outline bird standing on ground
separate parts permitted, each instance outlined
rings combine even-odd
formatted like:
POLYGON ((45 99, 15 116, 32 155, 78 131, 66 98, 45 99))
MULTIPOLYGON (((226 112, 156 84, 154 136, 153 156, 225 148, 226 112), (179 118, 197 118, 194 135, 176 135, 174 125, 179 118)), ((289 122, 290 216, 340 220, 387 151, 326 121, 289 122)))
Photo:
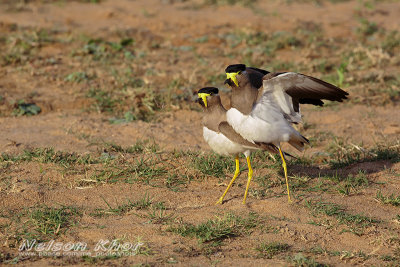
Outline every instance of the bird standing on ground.
MULTIPOLYGON (((257 144, 248 141, 236 132, 233 129, 226 121, 226 111, 221 102, 218 89, 214 87, 207 87, 199 90, 197 100, 204 109, 204 114, 202 122, 203 126, 203 136, 205 140, 215 152, 221 155, 234 155, 236 167, 234 175, 224 193, 216 203, 221 205, 226 194, 239 174, 240 173, 239 164, 239 154, 243 153, 247 160, 249 168, 248 173, 249 177, 253 176, 249 158, 251 151, 260 150, 258 149, 266 150, 273 153, 278 153, 278 149, 275 145, 261 142, 257 144)), ((246 191, 243 202, 245 203, 247 195, 247 191, 246 191)))
MULTIPOLYGON (((316 78, 293 72, 275 72, 271 73, 267 71, 255 68, 247 67, 243 64, 229 65, 225 70, 227 77, 225 83, 229 84, 232 90, 231 97, 231 108, 226 112, 227 123, 239 134, 252 144, 267 143, 272 144, 278 148, 282 160, 282 164, 286 181, 289 202, 291 202, 285 158, 280 146, 280 142, 287 142, 301 152, 304 148, 304 144, 309 141, 293 128, 291 124, 296 124, 301 122, 300 104, 311 104, 319 106, 323 105, 322 99, 341 102, 347 98, 348 93, 333 85, 316 78)), ((245 195, 247 195, 248 188, 252 177, 249 174, 245 195)), ((249 161, 249 169, 251 169, 249 161)))

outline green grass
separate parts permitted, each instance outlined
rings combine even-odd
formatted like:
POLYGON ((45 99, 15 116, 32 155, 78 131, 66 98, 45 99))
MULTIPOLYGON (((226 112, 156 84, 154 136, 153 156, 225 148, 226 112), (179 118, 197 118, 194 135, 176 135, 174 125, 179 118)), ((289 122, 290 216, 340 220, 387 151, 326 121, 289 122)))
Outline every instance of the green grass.
POLYGON ((254 5, 257 1, 258 0, 203 0, 203 5, 234 5, 239 4, 245 6, 250 6, 254 5))
POLYGON ((152 205, 152 200, 148 194, 146 193, 142 198, 136 201, 129 200, 129 199, 123 204, 117 204, 116 207, 112 207, 112 206, 103 196, 102 198, 106 205, 107 205, 108 209, 96 209, 95 213, 92 214, 96 216, 101 216, 106 214, 113 215, 123 215, 133 210, 137 210, 146 209, 152 205))
POLYGON ((367 187, 370 183, 364 171, 360 170, 358 174, 356 175, 349 174, 346 178, 344 178, 342 182, 338 185, 337 190, 340 193, 344 195, 349 195, 357 191, 359 187, 367 187))
POLYGON ((26 103, 25 100, 18 100, 14 105, 14 109, 12 113, 15 116, 30 116, 39 114, 41 112, 41 108, 34 103, 26 103))
POLYGON ((102 168, 98 169, 91 177, 93 180, 104 183, 114 183, 119 181, 123 181, 127 183, 131 183, 139 181, 151 185, 155 185, 153 180, 159 178, 163 175, 167 173, 166 167, 159 165, 160 161, 153 159, 146 159, 140 158, 131 163, 115 164, 115 161, 111 162, 102 168))
MULTIPOLYGON (((38 148, 24 151, 18 154, 12 154, 4 153, 0 155, 0 170, 7 170, 12 164, 21 164, 25 162, 34 162, 39 163, 38 167, 42 170, 47 168, 44 164, 56 164, 63 167, 60 173, 70 175, 78 173, 85 174, 86 178, 76 181, 76 186, 85 186, 89 183, 91 185, 122 182, 125 183, 143 183, 155 187, 162 187, 167 188, 172 191, 182 191, 192 180, 196 178, 194 169, 185 166, 182 161, 184 168, 179 168, 179 172, 170 172, 175 165, 171 160, 173 160, 173 153, 161 151, 159 146, 147 140, 139 140, 134 144, 125 148, 115 143, 101 142, 92 144, 98 146, 101 153, 83 154, 73 153, 61 151, 56 151, 52 148, 38 148)), ((10 190, 9 181, 12 177, 3 180, 3 184, 10 190)), ((191 160, 191 153, 183 152, 187 161, 191 160)))
POLYGON ((93 164, 98 163, 101 161, 89 155, 80 155, 76 153, 64 152, 60 151, 56 151, 52 148, 37 148, 29 150, 24 150, 20 155, 15 155, 4 153, 0 154, 0 162, 30 162, 35 161, 41 163, 55 163, 60 165, 66 167, 77 164, 93 164))
POLYGON ((172 191, 176 192, 181 191, 182 191, 183 188, 194 179, 194 176, 190 175, 176 174, 168 174, 167 179, 166 177, 165 183, 166 187, 172 191))
POLYGON ((64 80, 68 82, 80 83, 84 81, 87 81, 89 78, 88 74, 85 72, 74 72, 67 75, 64 80))
POLYGON ((72 206, 50 207, 45 205, 41 206, 30 208, 25 211, 20 215, 20 219, 23 219, 22 224, 19 225, 16 235, 17 240, 28 239, 36 239, 38 243, 39 241, 47 241, 67 232, 71 228, 78 224, 79 220, 82 215, 80 209, 72 206))
POLYGON ((384 50, 392 55, 394 55, 397 47, 397 50, 400 46, 400 32, 396 30, 394 30, 389 32, 385 35, 385 36, 383 41, 381 45, 384 50))
POLYGON ((88 91, 87 96, 88 98, 92 98, 94 101, 93 107, 96 111, 100 113, 104 112, 113 113, 115 108, 116 108, 117 99, 115 99, 111 92, 95 88, 92 88, 88 91))
POLYGON ((172 214, 167 214, 164 202, 158 202, 154 203, 152 198, 146 193, 142 198, 136 201, 128 200, 123 204, 111 205, 103 196, 102 198, 108 208, 106 209, 95 209, 95 211, 91 213, 91 216, 96 217, 100 217, 114 215, 123 216, 128 213, 132 213, 140 217, 148 219, 146 223, 159 224, 164 224, 170 221, 174 218, 172 214), (146 213, 140 212, 138 211, 146 211, 146 213))
POLYGON ((345 144, 341 141, 336 139, 335 143, 331 144, 329 149, 328 149, 331 154, 331 158, 329 162, 332 168, 337 169, 345 167, 351 165, 355 163, 368 162, 387 160, 393 163, 400 162, 400 150, 399 146, 395 145, 385 144, 378 144, 374 147, 368 149, 361 147, 363 145, 345 144))
POLYGON ((287 244, 283 243, 275 242, 264 242, 257 246, 256 250, 260 252, 259 258, 260 257, 262 257, 270 259, 274 256, 288 251, 289 250, 291 246, 287 244))
POLYGON ((348 228, 342 231, 349 231, 357 235, 362 235, 365 228, 375 224, 381 222, 381 220, 363 215, 359 214, 354 214, 347 212, 344 208, 337 204, 329 202, 315 201, 306 201, 305 203, 306 207, 312 211, 312 215, 316 217, 321 214, 331 217, 335 218, 338 224, 345 224, 348 228))
POLYGON ((383 204, 387 204, 395 206, 400 206, 400 195, 397 195, 397 196, 393 194, 386 196, 384 196, 380 190, 379 190, 376 195, 376 199, 380 201, 383 204))
POLYGON ((41 46, 48 44, 55 43, 61 43, 62 41, 57 37, 57 33, 53 31, 45 29, 30 29, 20 28, 17 26, 11 26, 11 33, 5 35, 4 40, 5 50, 0 56, 0 65, 5 66, 12 66, 23 65, 36 57, 39 50, 41 46))
POLYGON ((106 59, 110 59, 114 57, 121 59, 132 59, 134 56, 134 52, 132 46, 135 42, 135 40, 131 38, 122 38, 119 42, 115 42, 109 41, 102 39, 89 39, 86 44, 83 45, 83 47, 73 52, 73 56, 80 56, 89 57, 94 60, 98 61, 106 59))
POLYGON ((316 262, 313 258, 304 256, 302 253, 298 253, 292 257, 289 257, 289 261, 292 262, 290 263, 297 267, 328 267, 329 265, 321 263, 316 262))
POLYGON ((227 213, 222 217, 218 217, 214 219, 207 220, 206 222, 196 225, 191 224, 187 223, 181 223, 177 225, 172 225, 166 230, 178 234, 184 237, 196 238, 200 244, 209 243, 215 247, 220 246, 225 239, 237 237, 250 232, 253 228, 257 227, 260 223, 258 216, 254 213, 250 213, 247 217, 242 217, 235 215, 231 213, 227 213))
POLYGON ((378 31, 379 29, 376 23, 371 21, 370 21, 366 18, 361 17, 359 20, 359 25, 356 30, 357 34, 364 38, 372 35, 378 31))
POLYGON ((384 255, 380 256, 380 258, 381 260, 386 262, 390 261, 394 261, 395 262, 400 263, 400 259, 397 257, 389 255, 384 255))
POLYGON ((148 219, 147 223, 158 224, 166 224, 174 220, 175 216, 171 213, 168 214, 165 207, 163 202, 160 202, 150 206, 150 210, 143 217, 147 219, 148 219))
POLYGON ((158 151, 159 149, 158 145, 154 143, 152 143, 148 140, 137 140, 136 143, 128 147, 123 147, 120 145, 116 144, 112 142, 105 142, 101 144, 100 144, 103 148, 102 150, 106 152, 115 152, 133 154, 147 152, 149 151, 154 153, 158 151))
POLYGON ((233 157, 226 157, 218 155, 214 153, 210 153, 206 154, 195 155, 192 159, 192 165, 195 169, 199 170, 202 174, 221 178, 225 178, 226 173, 230 172, 234 172, 235 165, 233 157))

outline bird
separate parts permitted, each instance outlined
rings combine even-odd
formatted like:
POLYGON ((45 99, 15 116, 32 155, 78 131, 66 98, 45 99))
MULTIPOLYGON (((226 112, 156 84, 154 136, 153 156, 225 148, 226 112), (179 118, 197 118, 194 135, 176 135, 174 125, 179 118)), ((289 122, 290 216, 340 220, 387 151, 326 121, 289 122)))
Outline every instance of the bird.
MULTIPOLYGON (((301 123, 302 119, 300 111, 300 104, 311 104, 319 106, 323 106, 324 102, 321 100, 328 100, 341 102, 349 96, 347 92, 338 87, 316 78, 302 74, 293 72, 271 72, 261 69, 246 66, 245 64, 236 64, 228 66, 225 70, 226 76, 225 84, 231 86, 231 107, 226 113, 227 123, 239 134, 246 140, 253 144, 264 143, 272 144, 278 148, 282 161, 287 189, 288 201, 291 202, 287 172, 287 167, 284 155, 281 149, 281 142, 287 142, 301 152, 304 150, 304 145, 309 143, 309 140, 300 134, 292 125, 301 123)), ((252 177, 248 176, 248 183, 249 185, 252 177)))
MULTIPOLYGON (((218 154, 227 156, 231 155, 235 155, 235 165, 236 167, 234 175, 223 194, 219 199, 216 204, 222 204, 225 196, 240 173, 240 169, 239 154, 243 153, 245 155, 248 165, 248 176, 251 177, 253 171, 250 162, 250 155, 252 151, 259 150, 264 150, 273 153, 278 153, 278 149, 275 145, 261 142, 257 144, 248 141, 236 132, 233 129, 226 121, 226 113, 227 111, 222 104, 219 94, 219 89, 215 87, 207 87, 199 89, 197 93, 198 97, 196 101, 204 108, 204 115, 202 120, 203 130, 203 137, 210 147, 218 154)), ((243 201, 244 205, 246 200, 248 190, 246 190, 243 201)))

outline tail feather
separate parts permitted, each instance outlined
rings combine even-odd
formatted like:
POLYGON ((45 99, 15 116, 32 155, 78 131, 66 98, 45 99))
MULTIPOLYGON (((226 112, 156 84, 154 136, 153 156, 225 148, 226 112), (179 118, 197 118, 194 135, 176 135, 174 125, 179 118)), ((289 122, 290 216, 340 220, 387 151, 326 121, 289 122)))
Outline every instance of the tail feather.
POLYGON ((301 151, 305 150, 304 149, 304 145, 306 144, 309 144, 309 140, 300 134, 298 133, 296 134, 291 135, 289 140, 288 143, 298 150, 301 151))
POLYGON ((255 144, 259 146, 262 149, 268 151, 272 153, 277 153, 275 154, 279 153, 279 151, 278 147, 271 143, 265 143, 259 142, 255 142, 255 144))
POLYGON ((290 154, 284 151, 282 151, 285 157, 288 156, 292 158, 297 159, 297 157, 290 154))
MULTIPOLYGON (((275 145, 271 143, 260 143, 256 142, 257 145, 261 147, 260 148, 267 151, 271 153, 278 154, 279 154, 279 148, 275 145)), ((294 156, 288 153, 288 152, 283 151, 281 152, 285 155, 283 156, 288 156, 295 159, 298 158, 294 156)))

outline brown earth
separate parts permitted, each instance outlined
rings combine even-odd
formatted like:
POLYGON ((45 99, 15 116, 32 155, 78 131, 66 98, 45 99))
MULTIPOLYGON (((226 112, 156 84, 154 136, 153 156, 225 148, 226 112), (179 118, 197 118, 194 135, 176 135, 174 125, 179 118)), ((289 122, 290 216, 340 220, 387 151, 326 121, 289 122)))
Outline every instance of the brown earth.
MULTIPOLYGON (((335 266, 365 265, 370 266, 398 266, 400 262, 400 210, 398 206, 382 204, 376 194, 400 196, 400 165, 397 160, 379 159, 354 161, 335 170, 329 163, 336 155, 360 153, 369 155, 381 147, 398 152, 400 131, 399 84, 390 84, 398 75, 400 63, 399 54, 392 54, 367 45, 380 37, 379 32, 364 39, 357 35, 361 17, 366 17, 386 32, 399 31, 400 4, 396 1, 371 1, 372 8, 362 1, 258 1, 249 6, 245 0, 232 5, 222 1, 203 1, 149 1, 109 0, 94 4, 81 1, 0 1, 0 19, 2 54, 14 53, 21 42, 29 43, 30 50, 21 52, 20 60, 4 61, 0 71, 0 150, 5 155, 18 155, 41 147, 100 158, 104 154, 119 157, 127 167, 143 155, 107 150, 107 143, 127 147, 144 140, 160 146, 154 156, 149 152, 144 157, 159 157, 169 172, 158 179, 182 172, 195 178, 178 190, 172 190, 162 182, 156 186, 140 182, 96 182, 89 178, 103 168, 105 163, 66 168, 56 163, 37 160, 15 161, 3 159, 0 172, 1 215, 0 220, 1 262, 27 266, 99 264, 103 265, 174 266, 317 266, 315 262, 335 266), (293 183, 294 203, 288 204, 281 170, 270 169, 268 165, 277 165, 270 159, 254 171, 254 177, 270 180, 268 190, 255 181, 246 205, 242 204, 246 169, 231 189, 223 205, 215 205, 232 175, 232 169, 222 177, 204 174, 190 166, 194 159, 190 156, 174 159, 174 153, 181 151, 209 155, 210 149, 202 138, 200 109, 192 101, 191 92, 210 84, 223 88, 225 66, 245 60, 260 64, 254 66, 272 69, 290 67, 317 77, 334 76, 345 51, 368 50, 362 60, 354 56, 349 62, 342 87, 350 93, 350 99, 344 103, 330 104, 323 108, 303 107, 304 124, 298 129, 313 142, 303 154, 287 149, 312 165, 294 161, 289 166, 289 174, 293 183), (89 260, 79 257, 60 257, 20 256, 17 249, 21 241, 15 229, 30 220, 24 209, 49 206, 78 206, 82 211, 77 224, 49 238, 62 242, 84 241, 93 247, 98 240, 117 238, 134 242, 140 237, 150 251, 139 255, 89 260), (211 219, 222 218, 228 213, 248 218, 252 213, 262 218, 256 228, 226 239, 216 248, 209 248, 194 237, 184 237, 169 230, 172 226, 187 223, 198 225, 211 219), (246 48, 253 45, 242 41, 235 44, 228 33, 253 33, 296 32, 305 25, 321 28, 324 44, 308 43, 297 49, 286 47, 276 50, 276 55, 260 55, 255 52, 246 58, 246 48), (111 124, 109 118, 121 118, 127 110, 140 113, 132 106, 139 105, 147 112, 145 103, 148 92, 137 93, 134 85, 128 85, 110 113, 101 109, 101 102, 87 96, 90 88, 105 88, 111 92, 110 99, 119 95, 118 87, 122 82, 112 72, 113 68, 119 71, 131 68, 133 77, 141 77, 145 90, 153 90, 163 97, 147 119, 111 124), (131 61, 91 61, 79 50, 91 39, 100 38, 111 42, 121 40, 120 32, 135 40, 135 58, 131 61), (147 193, 154 203, 162 202, 171 218, 159 218, 159 222, 149 219, 150 211, 134 209, 125 213, 102 216, 90 215, 97 209, 107 209, 130 200, 137 201, 147 193), (352 231, 334 215, 319 213, 308 206, 320 202, 336 203, 348 214, 357 214, 377 220, 362 226, 360 232, 352 231), (350 189, 351 193, 343 194, 337 190, 344 181, 324 180, 324 176, 359 177, 361 171, 369 183, 350 189), (17 116, 13 114, 19 99, 34 103, 41 108, 40 114, 32 116, 17 116), (270 257, 256 250, 260 243, 287 243, 290 248, 270 257), (84 72, 89 78, 82 82, 68 82, 67 74, 84 72), (46 29, 55 41, 34 41, 39 29, 46 29), (321 59, 334 66, 325 73, 314 66, 321 59), (20 221, 11 215, 24 213, 20 221), (379 89, 391 88, 390 94, 379 89), (142 59, 138 58, 141 51, 146 55, 142 59), (326 184, 328 190, 317 190, 326 184), (274 61, 287 64, 275 66, 274 61), (216 79, 206 78, 215 73, 216 79)), ((228 106, 228 91, 224 90, 224 104, 228 106)))

